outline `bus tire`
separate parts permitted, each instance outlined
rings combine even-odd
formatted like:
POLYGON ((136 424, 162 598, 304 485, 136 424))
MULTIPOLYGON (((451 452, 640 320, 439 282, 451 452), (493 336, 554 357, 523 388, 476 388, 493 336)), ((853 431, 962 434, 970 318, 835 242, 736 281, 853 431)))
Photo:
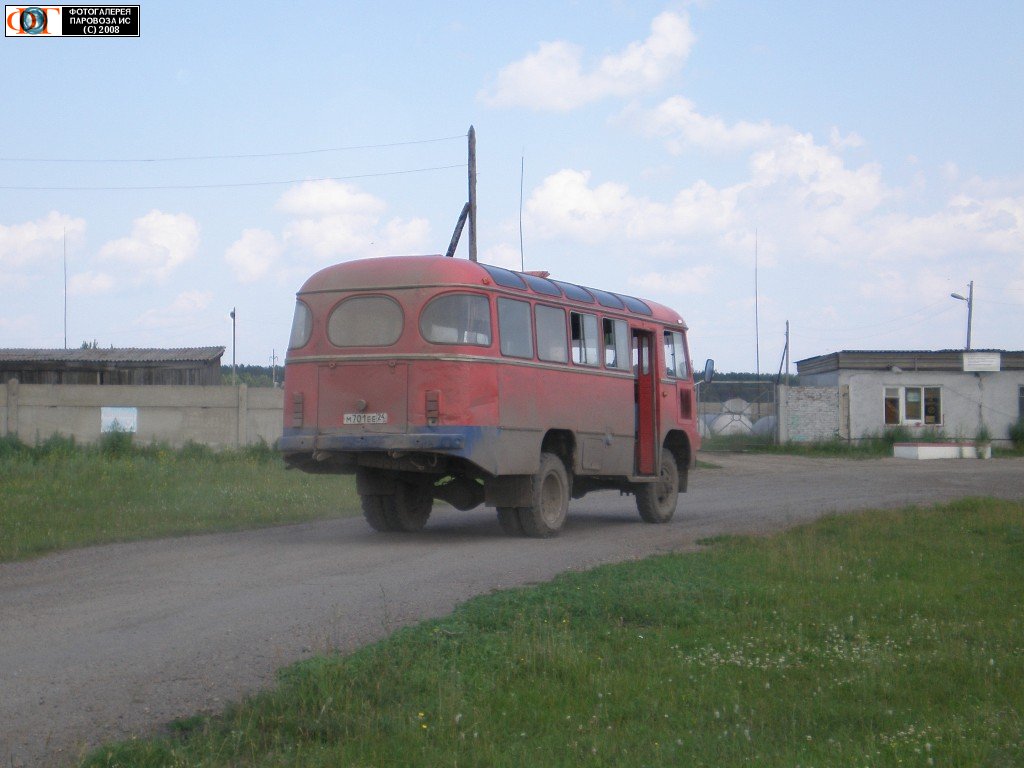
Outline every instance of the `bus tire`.
POLYGON ((417 532, 423 529, 432 511, 433 497, 429 486, 403 482, 398 484, 395 494, 391 497, 392 503, 391 521, 393 525, 392 530, 403 532, 417 532))
POLYGON ((497 517, 503 531, 510 536, 523 536, 524 532, 521 520, 519 514, 519 508, 513 507, 497 507, 497 517))
POLYGON ((528 536, 536 538, 545 538, 555 535, 563 526, 567 515, 571 489, 567 471, 560 457, 555 454, 546 452, 541 454, 540 468, 533 479, 532 490, 532 502, 530 506, 519 508, 519 519, 524 533, 528 536))
POLYGON ((377 494, 363 494, 360 496, 363 515, 370 527, 379 532, 386 532, 392 530, 392 528, 385 510, 385 505, 384 500, 389 497, 377 494))
POLYGON ((361 504, 364 517, 370 526, 375 530, 383 532, 417 532, 423 529, 432 511, 433 498, 429 487, 400 482, 396 487, 394 494, 361 494, 361 504))
POLYGON ((679 470, 674 456, 669 450, 663 450, 659 471, 659 479, 655 482, 636 486, 636 502, 639 514, 644 522, 658 524, 667 523, 672 519, 677 504, 679 492, 679 470))

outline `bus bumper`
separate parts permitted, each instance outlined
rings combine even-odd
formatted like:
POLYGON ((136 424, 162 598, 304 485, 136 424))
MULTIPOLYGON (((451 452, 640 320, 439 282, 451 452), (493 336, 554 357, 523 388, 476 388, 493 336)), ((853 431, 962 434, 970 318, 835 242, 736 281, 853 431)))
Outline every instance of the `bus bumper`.
POLYGON ((318 451, 352 452, 369 451, 459 451, 465 447, 465 437, 459 434, 424 433, 420 434, 311 435, 285 435, 279 439, 278 450, 287 453, 298 453, 318 451))

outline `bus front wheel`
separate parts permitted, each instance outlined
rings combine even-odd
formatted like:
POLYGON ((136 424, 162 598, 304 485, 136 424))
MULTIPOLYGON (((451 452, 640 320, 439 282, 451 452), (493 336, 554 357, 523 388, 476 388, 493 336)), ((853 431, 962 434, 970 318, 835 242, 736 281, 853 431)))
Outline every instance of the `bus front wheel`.
POLYGON ((663 450, 659 471, 659 477, 657 481, 636 486, 636 503, 640 516, 645 523, 667 523, 673 517, 678 500, 679 488, 679 470, 674 455, 668 450, 663 450))

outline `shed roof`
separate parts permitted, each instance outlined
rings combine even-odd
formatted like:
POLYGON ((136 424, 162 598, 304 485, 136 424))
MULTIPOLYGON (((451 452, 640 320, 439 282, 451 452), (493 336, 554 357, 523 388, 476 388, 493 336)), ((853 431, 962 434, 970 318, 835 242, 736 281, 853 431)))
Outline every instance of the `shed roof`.
POLYGON ((0 363, 9 362, 32 363, 139 363, 214 362, 225 354, 225 347, 221 346, 165 349, 157 348, 34 349, 29 348, 13 349, 0 349, 0 363))
POLYGON ((1003 370, 1024 370, 1024 351, 1012 351, 993 349, 973 349, 969 351, 959 350, 884 350, 878 351, 846 350, 797 361, 798 374, 805 375, 826 373, 842 370, 888 370, 895 366, 904 370, 929 371, 963 371, 964 355, 969 353, 996 354, 1001 355, 1001 366, 1003 370))

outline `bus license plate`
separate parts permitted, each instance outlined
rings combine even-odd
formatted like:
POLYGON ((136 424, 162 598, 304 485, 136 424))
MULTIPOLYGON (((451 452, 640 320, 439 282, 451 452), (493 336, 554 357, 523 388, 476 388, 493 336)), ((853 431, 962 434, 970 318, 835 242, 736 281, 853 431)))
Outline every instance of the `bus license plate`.
POLYGON ((345 413, 344 418, 343 425, 388 424, 388 413, 345 413))

